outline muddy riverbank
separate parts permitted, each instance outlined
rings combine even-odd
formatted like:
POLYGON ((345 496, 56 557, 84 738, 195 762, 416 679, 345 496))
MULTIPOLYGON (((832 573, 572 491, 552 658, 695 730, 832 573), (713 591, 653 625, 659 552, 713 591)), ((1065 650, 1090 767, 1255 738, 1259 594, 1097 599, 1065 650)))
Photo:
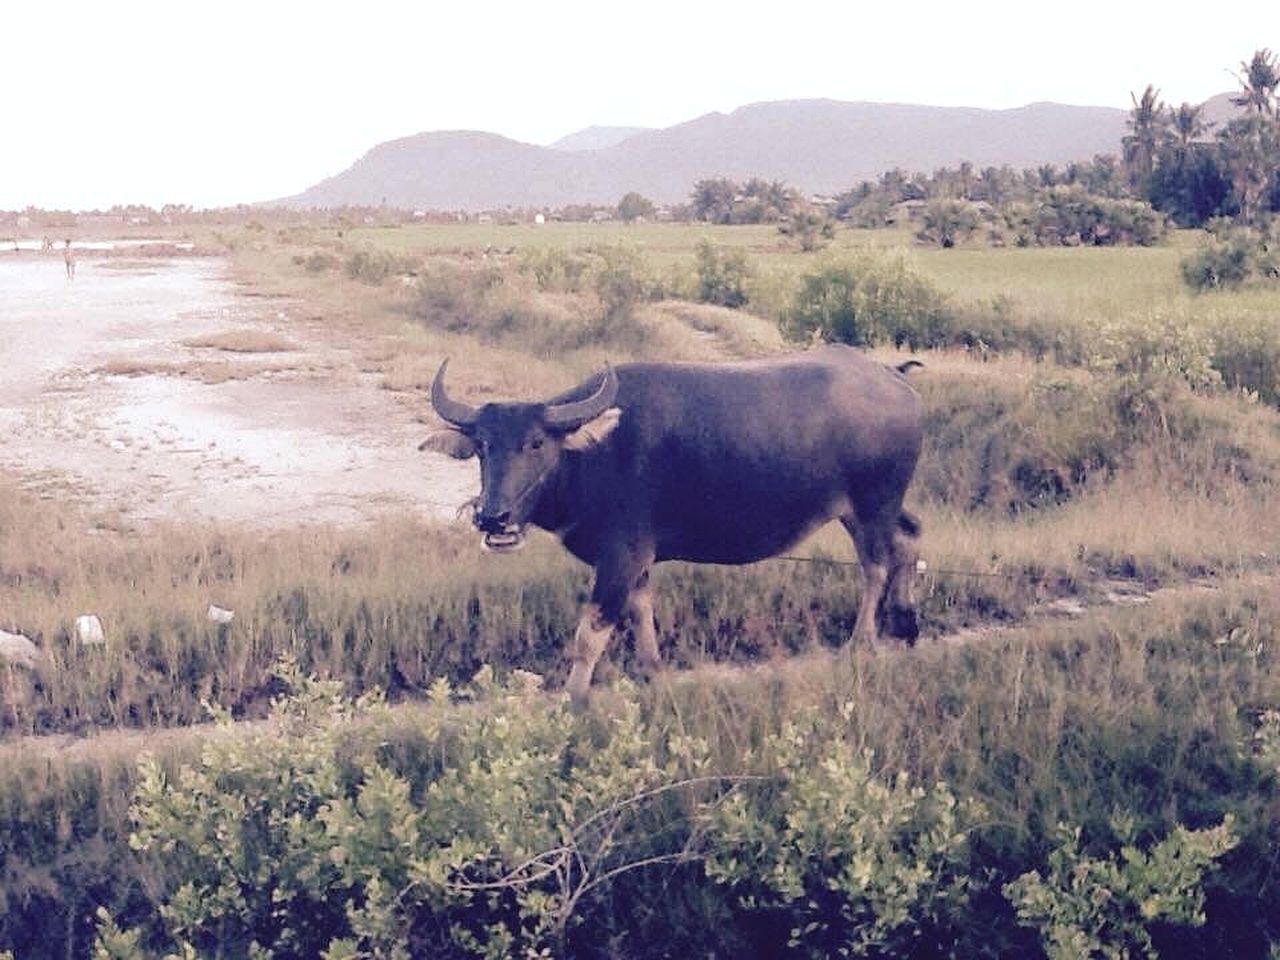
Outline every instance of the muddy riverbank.
POLYGON ((284 527, 302 522, 356 522, 393 510, 450 519, 475 486, 474 467, 417 452, 425 397, 383 390, 379 375, 362 371, 358 344, 347 343, 316 321, 303 319, 299 304, 250 296, 230 280, 226 261, 216 257, 120 258, 84 250, 73 282, 67 279, 60 256, 16 255, 0 258, 0 355, 5 359, 0 385, 0 471, 21 485, 119 514, 124 523, 171 518, 284 527))

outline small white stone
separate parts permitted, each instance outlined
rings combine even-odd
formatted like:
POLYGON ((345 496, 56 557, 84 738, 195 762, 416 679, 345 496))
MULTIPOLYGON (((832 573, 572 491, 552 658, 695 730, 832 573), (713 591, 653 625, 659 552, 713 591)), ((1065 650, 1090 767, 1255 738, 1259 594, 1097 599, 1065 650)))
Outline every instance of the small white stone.
POLYGON ((102 624, 98 616, 89 614, 77 616, 76 625, 76 631, 79 642, 86 646, 100 646, 106 644, 105 635, 102 624))
POLYGON ((210 604, 207 611, 207 618, 210 622, 218 624, 226 624, 232 622, 235 616, 234 611, 218 606, 214 604, 210 604))
POLYGON ((917 559, 915 567, 917 573, 925 573, 928 568, 927 562, 922 559, 917 559))

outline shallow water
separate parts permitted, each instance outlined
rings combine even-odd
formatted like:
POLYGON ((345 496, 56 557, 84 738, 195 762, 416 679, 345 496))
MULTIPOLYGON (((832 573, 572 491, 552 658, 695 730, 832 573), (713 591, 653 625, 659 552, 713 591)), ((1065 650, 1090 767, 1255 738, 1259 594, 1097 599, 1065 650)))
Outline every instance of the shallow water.
POLYGON ((327 331, 296 320, 291 303, 240 297, 218 258, 189 258, 130 264, 82 259, 74 281, 67 280, 61 259, 16 257, 0 261, 0 469, 53 496, 72 496, 119 509, 131 519, 199 518, 281 526, 306 521, 354 521, 397 510, 450 519, 477 484, 474 467, 415 450, 427 428, 415 420, 423 400, 382 390, 377 376, 359 373, 358 358, 327 331), (224 330, 250 328, 284 334, 300 348, 286 353, 244 355, 184 345, 184 340, 224 330), (199 364, 236 364, 238 376, 215 384, 182 374, 199 364), (143 371, 135 376, 112 375, 112 370, 143 371))

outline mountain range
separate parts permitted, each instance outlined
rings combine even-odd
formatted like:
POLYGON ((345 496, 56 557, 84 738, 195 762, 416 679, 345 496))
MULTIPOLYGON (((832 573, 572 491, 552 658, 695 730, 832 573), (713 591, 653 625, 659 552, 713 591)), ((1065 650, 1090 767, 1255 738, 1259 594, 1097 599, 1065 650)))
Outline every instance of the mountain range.
POLYGON ((711 113, 668 128, 591 127, 546 146, 523 143, 496 134, 472 131, 425 132, 377 145, 346 170, 273 204, 297 207, 374 206, 382 204, 409 209, 480 210, 510 207, 555 207, 578 203, 614 204, 628 191, 637 191, 659 204, 686 201, 696 180, 716 176, 780 180, 809 193, 838 193, 892 168, 926 172, 967 161, 977 167, 1007 164, 1017 169, 1089 159, 1100 153, 1119 154, 1129 112, 1121 109, 1041 103, 1001 110, 810 99, 754 103, 728 113, 711 113))

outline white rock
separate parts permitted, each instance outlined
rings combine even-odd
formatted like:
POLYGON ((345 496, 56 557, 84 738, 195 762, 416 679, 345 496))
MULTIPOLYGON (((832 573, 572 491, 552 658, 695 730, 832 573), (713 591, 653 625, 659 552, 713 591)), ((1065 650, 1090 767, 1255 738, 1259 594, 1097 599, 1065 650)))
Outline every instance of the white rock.
POLYGON ((1085 606, 1078 601, 1064 597, 1055 600, 1048 604, 1048 610, 1053 613, 1071 617, 1077 617, 1082 616, 1087 612, 1085 606))
POLYGON ((922 559, 918 559, 916 562, 916 572, 922 574, 926 572, 928 568, 927 562, 922 559))
POLYGON ((89 614, 76 617, 76 634, 80 643, 87 646, 100 646, 106 644, 105 635, 101 621, 96 615, 89 614))
POLYGON ((210 622, 218 624, 226 624, 232 622, 235 616, 234 611, 220 607, 214 604, 210 604, 207 611, 207 618, 210 622))
POLYGON ((45 654, 30 639, 23 635, 0 630, 0 659, 12 665, 25 667, 30 670, 34 670, 45 661, 45 654))

